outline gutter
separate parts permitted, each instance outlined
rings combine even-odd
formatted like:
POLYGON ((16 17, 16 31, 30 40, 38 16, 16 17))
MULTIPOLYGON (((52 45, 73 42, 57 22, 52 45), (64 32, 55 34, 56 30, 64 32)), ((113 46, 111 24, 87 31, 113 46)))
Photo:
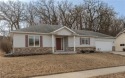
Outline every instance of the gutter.
POLYGON ((101 38, 112 39, 116 39, 116 37, 95 37, 97 38, 101 38))
POLYGON ((9 33, 13 33, 26 34, 51 34, 49 33, 45 33, 33 32, 28 32, 16 31, 12 31, 9 33))

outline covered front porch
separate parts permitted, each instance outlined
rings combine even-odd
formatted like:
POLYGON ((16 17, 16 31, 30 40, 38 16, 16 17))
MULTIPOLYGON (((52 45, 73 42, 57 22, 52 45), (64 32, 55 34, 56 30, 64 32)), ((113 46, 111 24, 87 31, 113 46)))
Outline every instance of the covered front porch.
POLYGON ((61 54, 66 53, 76 53, 75 40, 75 36, 70 36, 71 37, 73 38, 73 42, 72 43, 74 44, 74 48, 73 46, 72 48, 68 46, 68 40, 69 42, 68 38, 69 36, 65 36, 61 35, 63 36, 58 35, 54 35, 54 37, 52 37, 52 42, 53 46, 52 44, 52 50, 54 51, 51 51, 55 54, 56 54, 60 53, 58 54, 63 53, 61 54), (53 42, 54 42, 55 43, 53 43, 53 42))
POLYGON ((76 38, 75 40, 76 36, 76 33, 70 29, 66 27, 59 29, 53 32, 52 33, 52 51, 54 54, 58 53, 56 54, 60 53, 58 54, 63 53, 61 54, 66 53, 76 53, 76 43, 75 45, 76 41, 75 42, 76 38), (72 44, 73 42, 73 47, 69 47, 68 45, 69 41, 69 37, 71 37, 73 39, 72 44))

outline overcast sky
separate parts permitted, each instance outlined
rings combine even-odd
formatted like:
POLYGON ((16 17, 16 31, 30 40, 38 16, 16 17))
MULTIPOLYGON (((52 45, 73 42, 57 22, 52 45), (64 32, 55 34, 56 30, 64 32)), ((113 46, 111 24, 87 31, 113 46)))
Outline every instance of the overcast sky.
MULTIPOLYGON (((115 11, 120 14, 118 15, 120 16, 124 15, 125 17, 125 0, 101 0, 107 3, 111 6, 114 7, 115 11)), ((67 0, 69 1, 75 3, 73 4, 78 4, 82 2, 84 0, 67 0)), ((35 1, 37 0, 19 0, 25 2, 35 1)), ((9 1, 7 0, 0 0, 1 1, 9 1)), ((10 0, 13 1, 17 1, 15 0, 10 0)), ((59 1, 61 0, 56 0, 59 1)))

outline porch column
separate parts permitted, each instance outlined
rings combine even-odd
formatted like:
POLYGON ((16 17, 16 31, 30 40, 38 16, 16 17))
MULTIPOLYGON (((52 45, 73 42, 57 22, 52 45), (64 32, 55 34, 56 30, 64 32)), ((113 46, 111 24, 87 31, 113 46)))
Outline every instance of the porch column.
POLYGON ((52 33, 52 51, 54 54, 54 35, 52 33))
POLYGON ((75 41, 75 34, 74 36, 74 52, 76 51, 76 47, 75 44, 76 46, 75 41))
POLYGON ((13 42, 12 44, 13 50, 11 53, 14 53, 14 34, 12 34, 12 38, 13 42))

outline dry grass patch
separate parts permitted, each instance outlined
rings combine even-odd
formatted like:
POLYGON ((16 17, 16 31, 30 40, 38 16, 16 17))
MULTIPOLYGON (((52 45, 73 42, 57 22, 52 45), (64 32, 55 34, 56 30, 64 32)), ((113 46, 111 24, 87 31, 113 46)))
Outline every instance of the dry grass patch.
POLYGON ((99 68, 106 67, 116 66, 125 65, 125 58, 124 56, 116 55, 108 53, 92 53, 90 54, 81 54, 63 55, 43 55, 31 56, 13 57, 0 57, 0 76, 3 78, 19 78, 33 76, 40 75, 44 75, 57 73, 68 72, 79 71, 83 70, 99 68))
POLYGON ((94 77, 90 77, 93 78, 125 78, 125 72, 121 72, 123 73, 117 73, 105 75, 94 77))
POLYGON ((0 57, 4 56, 5 55, 5 51, 4 53, 0 48, 0 57))

